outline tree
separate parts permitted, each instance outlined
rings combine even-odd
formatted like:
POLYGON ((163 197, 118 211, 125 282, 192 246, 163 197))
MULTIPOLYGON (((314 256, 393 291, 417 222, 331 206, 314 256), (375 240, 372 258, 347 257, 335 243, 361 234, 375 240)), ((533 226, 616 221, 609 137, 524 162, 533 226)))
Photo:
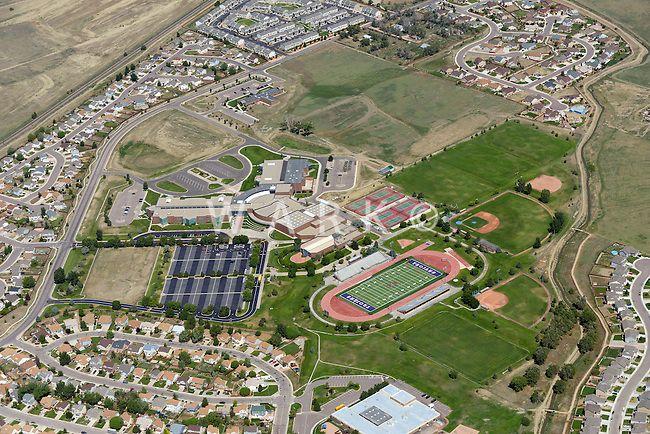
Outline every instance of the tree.
POLYGON ((32 276, 25 276, 22 280, 22 284, 23 288, 28 289, 34 288, 36 285, 36 281, 34 277, 32 276))
POLYGON ((110 428, 114 430, 118 431, 123 427, 124 423, 123 419, 119 416, 115 416, 110 419, 109 424, 110 428))
POLYGON ((541 346, 537 348, 533 354, 533 359, 536 365, 542 365, 545 361, 548 355, 549 349, 541 346))
POLYGON ((241 396, 245 397, 250 395, 251 393, 250 389, 247 387, 241 387, 239 391, 240 396, 241 396))
POLYGON ((55 285, 56 284, 61 284, 65 282, 66 280, 66 275, 65 271, 62 267, 58 267, 55 271, 53 276, 55 285))
POLYGON ((248 244, 249 240, 248 236, 244 235, 235 235, 232 240, 233 244, 248 244))
POLYGON ((550 200, 551 194, 549 190, 547 189, 543 189, 540 194, 540 199, 539 197, 540 202, 544 203, 548 203, 550 200))
POLYGON ((560 232, 565 222, 565 215, 562 211, 557 211, 554 215, 549 225, 549 232, 552 233, 556 234, 560 232))
POLYGON ((536 366, 532 366, 528 368, 527 368, 525 372, 524 373, 524 378, 526 379, 527 383, 529 386, 533 386, 538 382, 540 375, 540 371, 538 367, 536 366))
POLYGON ((532 247, 535 249, 537 249, 541 247, 541 241, 539 237, 536 237, 535 242, 534 242, 532 247))
POLYGON ((525 377, 521 376, 516 376, 510 382, 508 387, 515 391, 515 392, 519 392, 521 391, 526 387, 528 383, 525 377))
POLYGON ((545 376, 548 378, 553 378, 558 372, 558 367, 554 364, 550 364, 547 368, 545 372, 545 376))
POLYGON ((559 395, 560 394, 564 393, 566 389, 566 381, 565 381, 561 379, 557 381, 556 382, 553 387, 553 392, 559 395))
POLYGON ((296 276, 297 271, 297 267, 293 264, 291 264, 288 271, 288 277, 291 278, 295 278, 296 276))
POLYGON ((62 366, 66 366, 71 363, 71 358, 69 354, 66 352, 60 352, 59 355, 59 362, 62 366))
POLYGON ((575 369, 573 365, 571 364, 564 364, 560 369, 558 373, 559 376, 561 380, 566 380, 571 379, 574 377, 575 373, 575 369))
POLYGON ((538 390, 534 390, 530 398, 530 402, 534 404, 537 404, 543 401, 543 397, 539 391, 538 390))
POLYGON ((115 310, 120 310, 121 308, 121 302, 118 300, 113 300, 112 303, 112 309, 115 310))

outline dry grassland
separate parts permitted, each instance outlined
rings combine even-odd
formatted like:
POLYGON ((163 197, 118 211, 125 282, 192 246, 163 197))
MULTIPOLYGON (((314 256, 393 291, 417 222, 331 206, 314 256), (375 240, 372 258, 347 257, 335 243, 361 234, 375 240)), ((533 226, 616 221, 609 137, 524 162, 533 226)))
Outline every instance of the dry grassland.
POLYGON ((119 300, 124 303, 138 303, 146 291, 150 276, 156 260, 159 248, 137 248, 103 249, 98 250, 95 260, 85 283, 84 292, 85 297, 89 299, 114 300, 119 300))
POLYGON ((124 51, 131 48, 140 41, 145 41, 162 28, 199 4, 199 0, 20 0, 0 3, 0 90, 4 103, 0 108, 0 138, 27 121, 33 111, 39 112, 64 96, 69 91, 82 84, 95 73, 121 57, 124 51))

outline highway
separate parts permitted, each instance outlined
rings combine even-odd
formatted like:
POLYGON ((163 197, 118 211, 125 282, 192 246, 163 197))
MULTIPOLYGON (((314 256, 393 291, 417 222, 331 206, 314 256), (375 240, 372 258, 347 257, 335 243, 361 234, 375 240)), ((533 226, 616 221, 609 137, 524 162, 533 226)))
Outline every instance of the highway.
MULTIPOLYGON (((617 434, 623 432, 622 422, 626 414, 626 409, 632 396, 638 387, 644 384, 644 380, 650 371, 650 340, 646 339, 645 346, 641 362, 627 380, 622 388, 619 392, 613 405, 611 417, 609 423, 608 433, 613 434, 617 434)), ((650 258, 643 258, 635 261, 634 267, 640 271, 632 283, 630 289, 630 296, 633 307, 639 316, 647 335, 650 330, 650 312, 644 303, 643 296, 644 287, 646 283, 650 278, 650 258)))

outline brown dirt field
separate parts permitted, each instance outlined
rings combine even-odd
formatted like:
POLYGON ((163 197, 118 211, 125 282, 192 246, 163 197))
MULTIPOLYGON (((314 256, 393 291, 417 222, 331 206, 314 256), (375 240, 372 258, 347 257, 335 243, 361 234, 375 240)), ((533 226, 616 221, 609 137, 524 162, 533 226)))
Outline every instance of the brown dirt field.
POLYGON ((159 248, 137 248, 99 249, 84 286, 84 298, 108 300, 119 300, 124 303, 138 303, 146 291, 151 273, 158 255, 159 248))
POLYGON ((495 310, 504 306, 508 304, 508 298, 506 295, 495 290, 490 289, 480 294, 476 297, 482 306, 489 310, 495 310))
POLYGON ((499 227, 500 223, 499 218, 489 212, 481 211, 473 215, 486 221, 487 221, 487 224, 475 230, 477 232, 481 234, 485 234, 493 231, 499 227))
POLYGON ((84 0, 31 0, 3 2, 0 12, 0 77, 0 89, 6 103, 0 109, 0 138, 25 122, 33 111, 39 112, 64 96, 67 92, 83 83, 96 72, 121 57, 123 52, 131 49, 140 41, 144 41, 162 28, 199 4, 199 0, 120 0, 106 1, 84 0))
POLYGON ((558 178, 554 176, 546 175, 540 175, 529 182, 534 190, 539 191, 546 189, 553 193, 559 190, 562 186, 562 181, 558 178))
POLYGON ((400 239, 397 241, 401 249, 409 246, 414 243, 414 241, 409 239, 400 239))
POLYGON ((146 120, 128 133, 121 141, 110 161, 110 168, 129 170, 143 177, 154 177, 170 171, 184 164, 213 155, 240 142, 240 139, 223 131, 210 123, 202 121, 177 110, 170 110, 158 114, 146 120), (147 145, 128 145, 135 142, 142 142, 147 145))
POLYGON ((304 263, 309 261, 311 259, 308 257, 304 257, 301 252, 297 252, 293 254, 290 259, 293 263, 300 264, 304 263))

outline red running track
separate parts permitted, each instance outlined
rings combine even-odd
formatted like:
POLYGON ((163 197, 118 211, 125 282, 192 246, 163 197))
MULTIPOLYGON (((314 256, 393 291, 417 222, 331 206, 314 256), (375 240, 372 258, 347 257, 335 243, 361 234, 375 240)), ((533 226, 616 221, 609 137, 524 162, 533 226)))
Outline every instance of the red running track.
POLYGON ((340 285, 326 293, 321 302, 321 308, 328 313, 331 318, 342 321, 351 322, 361 322, 374 321, 382 317, 439 286, 453 279, 458 275, 460 268, 458 261, 450 254, 438 251, 426 250, 431 244, 427 242, 398 256, 392 260, 372 268, 344 282, 340 285), (370 314, 336 296, 383 270, 408 257, 412 257, 417 260, 442 271, 447 274, 443 278, 420 290, 388 306, 377 312, 370 314))

